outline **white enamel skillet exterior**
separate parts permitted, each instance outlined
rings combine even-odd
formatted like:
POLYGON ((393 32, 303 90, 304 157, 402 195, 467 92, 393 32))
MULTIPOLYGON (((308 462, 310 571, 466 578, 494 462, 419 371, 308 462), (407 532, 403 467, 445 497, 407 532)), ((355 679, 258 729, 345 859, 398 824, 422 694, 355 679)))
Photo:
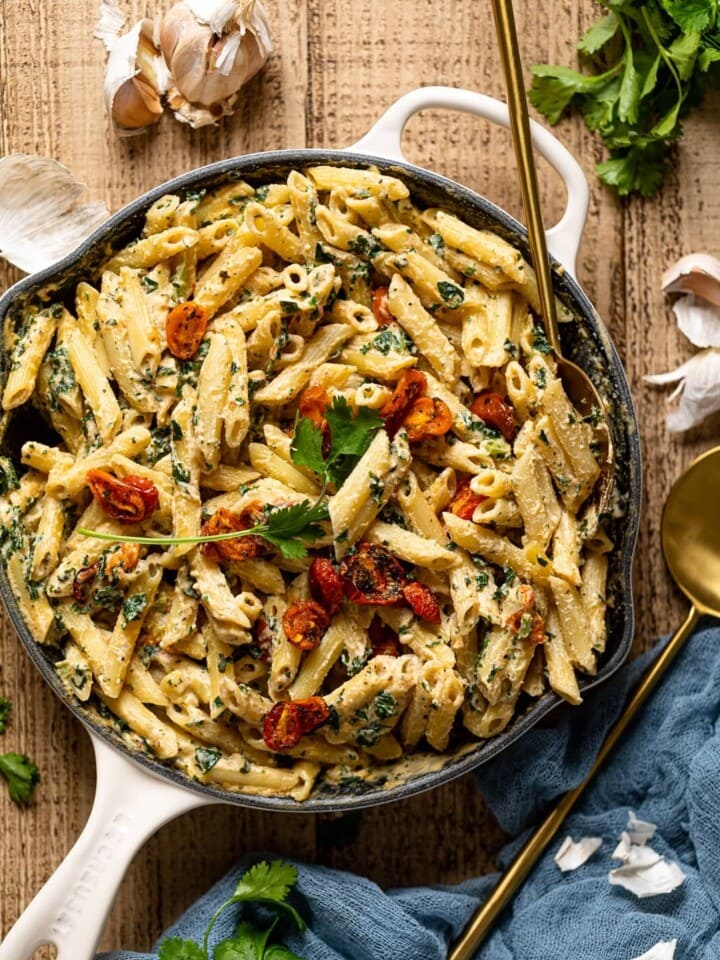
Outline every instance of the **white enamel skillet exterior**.
MULTIPOLYGON (((224 802, 216 796, 207 796, 159 777, 90 731, 96 758, 97 784, 94 803, 86 826, 70 852, 17 921, 0 946, 0 960, 27 960, 41 944, 55 944, 58 960, 92 960, 108 914, 128 866, 141 845, 164 824, 195 807, 224 802)), ((483 94, 447 87, 426 87, 411 91, 395 102, 363 138, 348 151, 406 163, 401 144, 404 127, 414 114, 424 109, 441 108, 470 113, 508 128, 509 124, 507 105, 483 94)), ((533 121, 532 134, 535 148, 561 176, 567 189, 567 207, 560 221, 546 232, 549 252, 574 276, 576 258, 587 215, 589 191, 582 169, 566 148, 548 131, 533 121)), ((341 158, 345 151, 326 151, 341 158)))

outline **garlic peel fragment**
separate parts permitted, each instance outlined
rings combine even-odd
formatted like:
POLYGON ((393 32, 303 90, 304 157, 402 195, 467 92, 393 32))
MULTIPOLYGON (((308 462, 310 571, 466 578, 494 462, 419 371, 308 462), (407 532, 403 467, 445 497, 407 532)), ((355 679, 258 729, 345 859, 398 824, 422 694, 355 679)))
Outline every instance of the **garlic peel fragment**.
POLYGON ((657 943, 647 951, 640 956, 633 958, 633 960, 674 960, 676 946, 678 942, 676 938, 670 941, 662 941, 657 943))
POLYGON ((713 305, 720 307, 720 260, 708 253, 694 253, 682 257, 671 267, 663 273, 661 283, 664 292, 685 292, 694 293, 713 305))
POLYGON ((75 179, 67 167, 50 158, 20 154, 12 154, 0 159, 0 255, 27 273, 35 272, 51 265, 70 253, 95 229, 109 217, 109 212, 103 202, 89 202, 84 199, 87 188, 75 179))
POLYGON ((94 27, 93 36, 102 41, 107 51, 109 52, 125 26, 126 18, 117 5, 116 0, 101 0, 99 19, 94 27))
POLYGON ((698 347, 720 346, 720 309, 692 294, 687 294, 677 299, 673 306, 673 310, 680 330, 689 341, 698 347))
POLYGON ((641 899, 671 892, 684 882, 685 875, 677 863, 669 861, 646 844, 648 831, 643 831, 644 841, 640 844, 631 842, 629 831, 623 831, 618 845, 613 853, 613 858, 623 861, 621 866, 609 872, 608 879, 611 885, 619 885, 641 899))
POLYGON ((583 837, 575 843, 571 837, 567 836, 555 855, 554 860, 562 872, 572 871, 583 865, 599 848, 602 844, 602 837, 583 837))
POLYGON ((657 828, 656 824, 647 821, 639 820, 633 810, 629 810, 626 830, 630 843, 640 845, 647 843, 655 835, 657 828))
POLYGON ((220 36, 229 20, 234 16, 236 4, 234 0, 187 0, 187 5, 199 23, 209 25, 214 34, 220 36))

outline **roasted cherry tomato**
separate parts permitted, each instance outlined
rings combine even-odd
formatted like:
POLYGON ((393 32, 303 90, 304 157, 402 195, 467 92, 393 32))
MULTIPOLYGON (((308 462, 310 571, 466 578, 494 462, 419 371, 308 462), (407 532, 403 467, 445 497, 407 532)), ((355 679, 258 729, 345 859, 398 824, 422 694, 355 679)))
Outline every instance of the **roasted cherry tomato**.
POLYGON ((518 594, 523 606, 508 618, 507 625, 512 632, 524 639, 528 639, 531 645, 536 645, 544 642, 546 637, 544 620, 537 610, 536 601, 536 596, 532 588, 526 584, 521 584, 518 589, 518 594))
POLYGON ((130 475, 120 479, 103 470, 93 469, 86 474, 86 479, 93 496, 105 513, 114 520, 126 523, 135 523, 143 521, 152 514, 158 505, 159 497, 158 491, 154 484, 145 477, 130 475))
POLYGON ((277 702, 265 717, 263 728, 263 738, 268 748, 276 752, 280 752, 291 749, 299 743, 302 735, 311 732, 327 721, 330 716, 330 709, 322 697, 317 696, 301 700, 277 702))
POLYGON ((282 622, 284 631, 289 642, 302 650, 311 650, 318 646, 330 622, 330 616, 319 603, 312 600, 305 600, 291 604, 283 615, 282 622))
POLYGON ((330 560, 325 558, 317 557, 312 560, 308 573, 310 592, 314 600, 322 606, 330 616, 334 615, 340 608, 344 599, 344 587, 342 579, 330 560))
POLYGON ((432 592, 428 586, 418 581, 414 581, 404 585, 403 592, 404 598, 416 616, 430 623, 439 624, 441 619, 440 608, 432 592))
POLYGON ((323 697, 319 696, 314 696, 308 698, 292 701, 291 704, 299 714, 300 720, 301 732, 304 734, 312 732, 328 720, 331 712, 329 707, 323 697))
POLYGON ((386 549, 379 545, 362 542, 354 553, 342 561, 340 571, 344 581, 346 596, 352 602, 365 605, 390 606, 402 603, 402 589, 407 580, 404 568, 386 549))
POLYGON ((378 412, 385 422, 385 428, 389 436, 393 437, 401 427, 406 415, 417 398, 424 395, 427 385, 426 378, 422 372, 412 369, 403 372, 395 387, 392 395, 378 412))
POLYGON ((203 307, 192 301, 186 301, 176 305, 169 313, 166 322, 166 336, 168 347, 172 354, 181 360, 189 360, 194 357, 204 337, 208 321, 207 313, 203 307))
POLYGON ((453 419, 451 412, 446 403, 439 398, 419 397, 413 403, 403 421, 402 426, 406 428, 409 442, 418 442, 430 437, 444 436, 451 428, 453 419))
POLYGON ((299 406, 299 411, 300 415, 308 419, 322 429, 328 425, 325 419, 325 411, 332 401, 328 392, 324 387, 312 387, 305 390, 300 397, 299 406))
POLYGON ((485 389, 474 399, 470 407, 471 412, 477 416, 490 426, 500 431, 504 438, 509 442, 513 440, 516 432, 514 409, 511 403, 497 393, 485 389))
POLYGON ((483 495, 474 493, 470 488, 470 483, 471 477, 465 474, 458 482, 455 494, 446 509, 462 519, 467 520, 472 520, 475 508, 488 498, 483 495))
MULTIPOLYGON (((203 543, 201 550, 205 555, 215 560, 241 561, 266 556, 271 552, 270 545, 258 534, 249 534, 245 536, 221 541, 203 543)), ((262 522, 263 516, 261 504, 250 504, 239 513, 235 513, 225 508, 220 508, 203 523, 201 529, 202 535, 214 535, 245 530, 262 522)))
POLYGON ((388 625, 383 622, 378 616, 374 616, 368 631, 372 649, 372 656, 385 655, 396 657, 400 655, 400 647, 397 633, 388 625))
POLYGON ((381 286, 374 289, 372 295, 372 310, 379 327, 383 328, 394 322, 394 317, 389 308, 388 303, 388 286, 381 286))
POLYGON ((130 572, 135 569, 140 557, 140 545, 137 543, 121 543, 119 548, 108 556, 105 563, 105 573, 110 576, 119 566, 125 573, 130 572))

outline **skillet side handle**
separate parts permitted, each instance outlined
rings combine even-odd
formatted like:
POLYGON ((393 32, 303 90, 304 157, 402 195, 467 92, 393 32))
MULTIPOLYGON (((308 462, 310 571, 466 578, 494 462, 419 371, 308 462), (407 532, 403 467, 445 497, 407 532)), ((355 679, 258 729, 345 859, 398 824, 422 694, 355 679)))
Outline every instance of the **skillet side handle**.
POLYGON ((57 947, 57 960, 93 960, 108 914, 127 868, 143 842, 166 822, 208 801, 195 793, 176 787, 149 774, 98 738, 91 735, 96 757, 97 785, 93 806, 85 828, 64 860, 22 914, 0 945, 0 960, 28 960, 40 945, 53 944, 57 947))
MULTIPOLYGON (((402 151, 402 133, 409 119, 420 110, 438 108, 470 113, 509 129, 509 113, 506 103, 486 95, 458 88, 439 86, 429 86, 414 90, 402 96, 383 114, 366 135, 348 149, 354 151, 379 155, 391 160, 407 162, 402 151)), ((589 186, 580 165, 562 143, 538 122, 531 120, 531 133, 534 146, 563 179, 567 192, 566 210, 558 223, 546 231, 548 247, 551 253, 571 274, 575 276, 577 255, 587 216, 589 201, 589 186)))

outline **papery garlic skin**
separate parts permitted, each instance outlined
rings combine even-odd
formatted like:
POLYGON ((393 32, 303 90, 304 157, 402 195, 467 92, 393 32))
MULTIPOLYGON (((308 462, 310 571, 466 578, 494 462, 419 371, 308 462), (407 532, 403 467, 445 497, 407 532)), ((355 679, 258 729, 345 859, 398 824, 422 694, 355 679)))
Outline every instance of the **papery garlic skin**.
POLYGON ((130 135, 140 133, 159 119, 163 111, 161 96, 167 89, 168 81, 167 68, 153 41, 154 24, 150 19, 143 19, 134 25, 130 31, 117 39, 111 49, 106 68, 104 90, 106 106, 121 134, 130 135))
POLYGON ((170 9, 163 19, 160 31, 160 46, 173 80, 169 100, 177 118, 197 127, 215 122, 219 117, 231 113, 238 100, 238 92, 264 65, 272 49, 267 13, 259 0, 182 0, 170 9))
POLYGON ((20 154, 12 154, 0 159, 0 255, 27 273, 36 272, 53 264, 75 250, 88 235, 110 216, 103 202, 86 202, 86 186, 76 180, 65 166, 50 158, 20 154))
POLYGON ((710 348, 698 353, 675 370, 664 374, 649 375, 644 377, 645 382, 658 385, 675 383, 679 384, 668 399, 669 403, 679 399, 678 405, 668 413, 666 420, 667 427, 670 432, 683 432, 699 424, 708 416, 720 410, 720 349, 710 348))

